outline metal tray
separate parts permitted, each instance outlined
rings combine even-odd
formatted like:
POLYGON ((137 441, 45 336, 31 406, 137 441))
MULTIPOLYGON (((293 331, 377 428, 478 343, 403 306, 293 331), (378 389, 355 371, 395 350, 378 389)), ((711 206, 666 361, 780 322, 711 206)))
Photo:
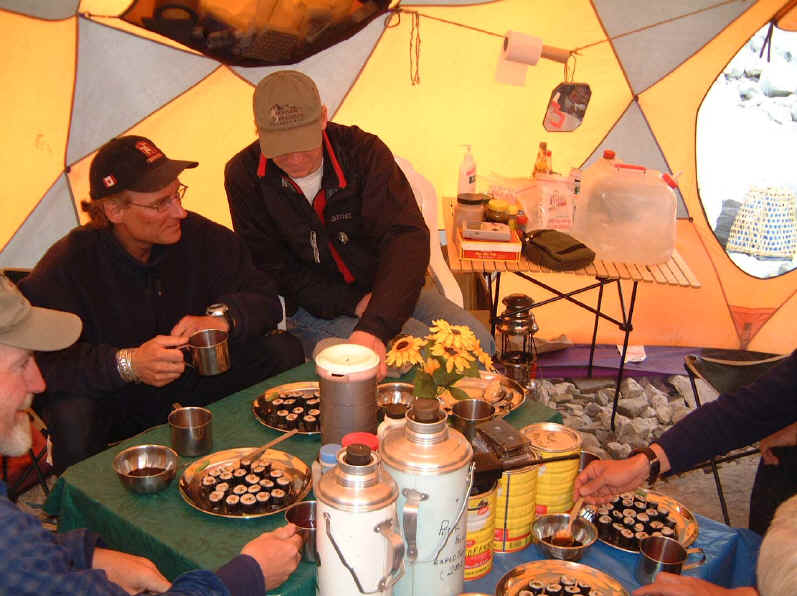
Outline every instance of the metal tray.
MULTIPOLYGON (((285 393, 318 394, 320 397, 319 383, 316 381, 309 381, 305 382, 297 382, 280 385, 267 390, 264 395, 266 400, 270 401, 285 393)), ((287 432, 289 430, 271 425, 258 414, 256 407, 259 397, 252 401, 252 411, 255 419, 263 425, 273 430, 280 432, 287 432)), ((321 431, 311 432, 298 431, 297 434, 304 435, 319 435, 321 431)))
MULTIPOLYGON (((502 417, 522 406, 526 400, 526 393, 520 384, 505 376, 497 373, 479 370, 480 377, 463 377, 454 386, 463 390, 472 398, 486 400, 495 407, 495 413, 496 417, 502 417)), ((457 400, 446 391, 439 398, 445 409, 450 412, 457 400)))
MULTIPOLYGON (((632 492, 645 497, 650 502, 666 506, 669 510, 669 516, 676 521, 677 540, 686 548, 692 545, 698 537, 699 529, 698 521, 690 511, 676 499, 653 490, 640 488, 632 492)), ((597 509, 593 506, 586 506, 579 515, 593 522, 597 516, 597 509)), ((599 538, 604 543, 618 550, 633 553, 639 553, 638 549, 630 549, 619 546, 609 541, 599 538)))
POLYGON ((558 581, 560 576, 567 575, 588 584, 602 596, 629 596, 629 594, 618 581, 603 572, 583 564, 555 559, 545 559, 524 563, 514 568, 505 574, 498 583, 496 589, 496 596, 517 596, 521 590, 525 589, 530 581, 540 581, 546 584, 558 581))
POLYGON ((189 505, 200 511, 213 516, 236 519, 249 519, 263 517, 284 511, 295 502, 301 501, 308 495, 312 482, 310 468, 300 459, 286 452, 274 449, 267 449, 259 459, 269 461, 273 467, 283 471, 286 477, 291 480, 291 492, 295 497, 283 507, 266 512, 249 515, 240 515, 216 513, 207 509, 199 496, 201 476, 209 469, 231 463, 236 463, 257 447, 242 447, 217 452, 206 456, 194 462, 183 472, 178 485, 181 496, 189 505))

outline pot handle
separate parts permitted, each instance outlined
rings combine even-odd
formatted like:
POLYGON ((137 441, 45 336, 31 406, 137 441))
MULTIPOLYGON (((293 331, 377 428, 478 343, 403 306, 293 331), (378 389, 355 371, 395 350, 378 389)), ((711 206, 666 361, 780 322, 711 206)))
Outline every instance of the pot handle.
POLYGON ((706 556, 702 548, 696 547, 695 548, 691 548, 686 551, 687 555, 695 554, 699 555, 699 560, 693 563, 686 564, 682 567, 682 571, 692 569, 700 566, 704 564, 706 560, 706 556))
POLYGON ((376 589, 372 591, 364 591, 357 574, 353 567, 349 565, 332 535, 330 516, 328 512, 324 512, 325 530, 328 537, 341 562, 350 573, 360 593, 365 594, 371 594, 383 591, 394 584, 403 574, 404 545, 401 536, 391 531, 392 523, 390 519, 383 521, 374 528, 374 532, 379 532, 387 539, 391 546, 392 559, 390 572, 380 580, 376 589))
POLYGON ((472 460, 469 466, 468 477, 466 488, 461 505, 455 520, 451 526, 436 554, 433 561, 437 562, 438 558, 445 547, 451 535, 455 530, 468 504, 469 495, 472 488, 474 479, 475 464, 472 460))
POLYGON ((416 560, 418 555, 417 540, 417 529, 420 503, 428 499, 428 495, 413 489, 404 488, 401 492, 406 499, 403 507, 402 514, 402 526, 407 545, 407 557, 412 563, 416 560))

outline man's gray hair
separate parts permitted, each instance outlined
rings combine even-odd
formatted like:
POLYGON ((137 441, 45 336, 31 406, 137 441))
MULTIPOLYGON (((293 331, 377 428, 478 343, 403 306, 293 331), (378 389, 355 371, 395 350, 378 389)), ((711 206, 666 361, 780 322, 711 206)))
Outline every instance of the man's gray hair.
POLYGON ((797 592, 797 494, 780 505, 765 536, 760 550, 757 569, 758 587, 761 596, 794 596, 797 592))

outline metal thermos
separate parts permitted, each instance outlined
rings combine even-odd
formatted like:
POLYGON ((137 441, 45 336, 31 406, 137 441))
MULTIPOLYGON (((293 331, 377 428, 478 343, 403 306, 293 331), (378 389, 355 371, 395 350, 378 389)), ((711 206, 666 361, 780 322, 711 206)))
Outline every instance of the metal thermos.
POLYGON ((379 448, 383 465, 399 486, 398 508, 401 531, 406 544, 405 573, 393 589, 398 596, 416 596, 433 594, 437 596, 455 596, 464 591, 464 562, 466 547, 466 517, 462 514, 466 510, 473 479, 473 451, 471 445, 461 433, 447 426, 446 414, 440 409, 438 400, 418 399, 408 413, 404 427, 388 430, 379 448))
POLYGON ((404 571, 404 543, 397 529, 396 506, 398 491, 396 483, 382 468, 378 455, 365 445, 354 444, 339 452, 336 467, 323 475, 317 488, 316 544, 319 561, 317 572, 319 596, 334 596, 364 594, 376 594, 380 596, 392 596, 394 584, 404 571))
POLYGON ((316 371, 319 377, 321 405, 321 443, 340 443, 343 436, 351 432, 363 431, 375 434, 377 429, 376 379, 379 363, 379 357, 374 351, 366 347, 354 344, 337 344, 321 351, 316 357, 316 371))

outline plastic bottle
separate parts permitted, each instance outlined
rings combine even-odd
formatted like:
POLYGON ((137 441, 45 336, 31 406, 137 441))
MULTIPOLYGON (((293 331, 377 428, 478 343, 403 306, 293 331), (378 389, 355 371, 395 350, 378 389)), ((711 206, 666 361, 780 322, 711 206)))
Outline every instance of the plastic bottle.
POLYGON ((406 419, 405 417, 407 409, 404 404, 396 403, 390 403, 385 408, 385 416, 383 420, 380 424, 377 430, 377 435, 380 445, 382 444, 385 434, 391 429, 404 426, 406 419))
POLYGON ((342 448, 341 444, 333 443, 329 443, 322 446, 317 457, 312 463, 311 468, 313 486, 318 486, 321 476, 335 467, 337 460, 337 454, 342 448))
POLYGON ((546 174, 546 166, 547 142, 540 142, 539 147, 535 161, 532 175, 535 176, 539 174, 546 174))
POLYGON ((472 153, 470 145, 464 145, 467 149, 459 169, 458 189, 457 190, 458 195, 469 193, 476 193, 476 163, 472 153))

